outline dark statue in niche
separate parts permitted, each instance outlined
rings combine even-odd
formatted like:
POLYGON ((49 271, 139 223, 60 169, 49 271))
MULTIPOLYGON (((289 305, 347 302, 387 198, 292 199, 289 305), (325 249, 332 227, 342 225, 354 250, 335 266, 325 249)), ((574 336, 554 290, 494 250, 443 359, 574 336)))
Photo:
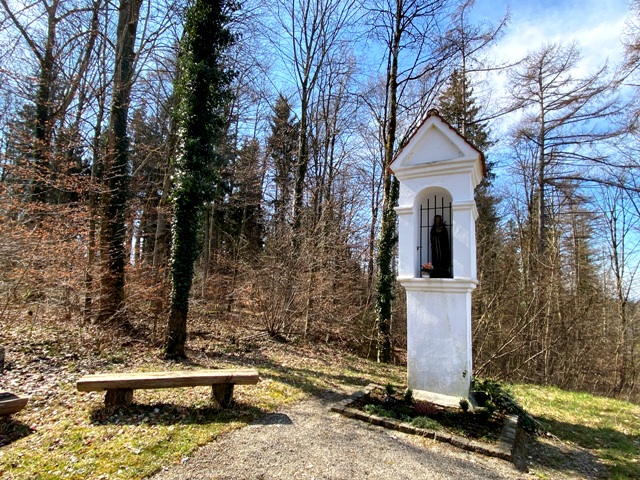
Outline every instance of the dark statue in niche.
POLYGON ((448 231, 441 215, 435 215, 430 234, 432 269, 429 273, 431 278, 452 278, 450 270, 451 262, 451 251, 448 231))

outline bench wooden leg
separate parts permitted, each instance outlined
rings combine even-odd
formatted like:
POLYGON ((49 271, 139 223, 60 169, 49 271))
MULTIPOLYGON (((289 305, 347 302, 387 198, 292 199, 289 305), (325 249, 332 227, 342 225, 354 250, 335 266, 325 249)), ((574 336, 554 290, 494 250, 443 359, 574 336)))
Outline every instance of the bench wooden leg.
POLYGON ((234 384, 216 384, 212 385, 212 397, 219 403, 221 407, 225 408, 229 407, 232 402, 233 392, 234 388, 234 384))
POLYGON ((117 389, 107 389, 105 396, 105 406, 111 406, 124 405, 132 403, 133 395, 133 389, 127 388, 121 388, 117 389))
POLYGON ((0 417, 4 416, 8 416, 12 414, 20 411, 26 405, 28 401, 28 397, 19 396, 8 392, 0 392, 0 417))

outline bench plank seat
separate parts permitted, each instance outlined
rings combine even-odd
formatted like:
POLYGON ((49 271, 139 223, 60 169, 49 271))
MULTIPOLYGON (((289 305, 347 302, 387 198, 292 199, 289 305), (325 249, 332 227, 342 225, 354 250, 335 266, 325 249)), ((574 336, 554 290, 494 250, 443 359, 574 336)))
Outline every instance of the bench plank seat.
POLYGON ((76 384, 78 391, 101 391, 106 390, 105 405, 113 405, 126 404, 132 402, 132 393, 134 389, 148 389, 202 386, 212 386, 212 394, 224 407, 231 403, 234 384, 244 385, 257 384, 259 380, 259 375, 257 371, 252 369, 218 369, 212 370, 119 373, 87 375, 79 379, 76 384))
POLYGON ((21 396, 13 394, 9 392, 0 392, 0 416, 7 416, 16 413, 24 408, 28 402, 29 397, 21 396))

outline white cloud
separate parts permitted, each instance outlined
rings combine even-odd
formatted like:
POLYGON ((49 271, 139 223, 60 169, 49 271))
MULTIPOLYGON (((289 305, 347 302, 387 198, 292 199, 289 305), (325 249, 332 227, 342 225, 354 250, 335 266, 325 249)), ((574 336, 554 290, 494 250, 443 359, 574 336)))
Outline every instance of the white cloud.
MULTIPOLYGON (((596 71, 607 61, 612 68, 621 62, 623 51, 621 39, 628 11, 627 0, 610 0, 605 2, 592 0, 575 1, 571 0, 554 0, 523 1, 511 0, 511 19, 502 37, 489 56, 500 62, 513 63, 522 59, 530 52, 550 43, 567 44, 574 41, 578 43, 581 54, 581 60, 573 73, 576 78, 584 77, 596 71)), ((474 12, 479 20, 496 21, 504 16, 508 6, 507 0, 477 0, 474 12)), ((490 74, 486 83, 494 101, 508 97, 507 86, 507 76, 505 72, 490 74)), ((494 131, 504 131, 519 116, 511 114, 494 125, 494 131)))
MULTIPOLYGON (((511 6, 511 19, 504 36, 495 48, 496 55, 505 60, 516 61, 522 58, 530 51, 539 48, 546 43, 566 44, 575 41, 579 44, 583 60, 580 70, 584 73, 595 70, 608 59, 612 63, 617 63, 622 55, 621 37, 628 10, 626 0, 612 0, 605 2, 592 0, 584 1, 574 1, 566 0, 551 3, 543 0, 536 2, 514 2, 511 6)), ((506 11, 506 3, 487 0, 478 0, 476 8, 483 17, 497 19, 506 11)))

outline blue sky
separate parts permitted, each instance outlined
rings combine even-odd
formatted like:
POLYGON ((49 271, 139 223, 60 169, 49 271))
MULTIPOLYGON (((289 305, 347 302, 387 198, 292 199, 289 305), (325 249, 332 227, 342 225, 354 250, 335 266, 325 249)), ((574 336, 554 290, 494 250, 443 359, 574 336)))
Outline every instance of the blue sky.
MULTIPOLYGON (((623 52, 622 36, 629 11, 627 0, 540 0, 536 1, 518 0, 477 0, 472 14, 477 18, 495 22, 502 17, 510 4, 511 20, 498 44, 494 47, 493 54, 499 59, 506 61, 516 61, 521 59, 531 50, 535 50, 545 43, 568 43, 575 40, 578 44, 582 54, 582 60, 574 76, 580 77, 594 72, 607 61, 614 70, 622 60, 623 52)), ((505 94, 504 85, 505 75, 492 76, 492 84, 497 87, 500 93, 505 94)), ((503 189, 513 188, 513 179, 505 173, 503 189)), ((633 289, 632 297, 637 299, 640 295, 640 286, 633 289)), ((633 254, 628 260, 631 267, 638 254, 633 254)), ((637 235, 628 238, 630 243, 638 242, 637 235)), ((503 127, 510 122, 508 117, 501 122, 503 127)), ((501 128, 493 125, 494 132, 501 128)), ((496 155, 500 161, 500 153, 496 151, 496 155)), ((509 167, 506 163, 501 167, 509 167)))
POLYGON ((506 60, 516 60, 522 58, 529 50, 539 48, 544 42, 563 43, 575 40, 580 44, 583 60, 582 67, 586 72, 594 70, 609 58, 611 64, 616 64, 620 59, 622 52, 621 36, 628 12, 627 0, 540 0, 536 1, 516 0, 477 0, 473 12, 478 18, 495 21, 500 18, 509 7, 511 12, 511 20, 502 39, 496 47, 496 54, 506 60))
MULTIPOLYGON (((545 43, 567 44, 576 40, 581 52, 581 60, 574 73, 575 78, 585 77, 599 69, 607 60, 612 71, 620 64, 623 54, 622 36, 629 11, 627 0, 476 0, 472 13, 476 21, 487 21, 495 23, 500 20, 509 8, 511 16, 503 35, 489 54, 497 63, 507 64, 521 60, 530 51, 538 49, 545 43)), ((487 84, 492 91, 494 99, 506 96, 506 72, 492 73, 487 84)), ((498 130, 512 122, 514 115, 501 120, 493 129, 498 130)), ((484 92, 484 88, 480 87, 475 90, 481 97, 484 92)))

